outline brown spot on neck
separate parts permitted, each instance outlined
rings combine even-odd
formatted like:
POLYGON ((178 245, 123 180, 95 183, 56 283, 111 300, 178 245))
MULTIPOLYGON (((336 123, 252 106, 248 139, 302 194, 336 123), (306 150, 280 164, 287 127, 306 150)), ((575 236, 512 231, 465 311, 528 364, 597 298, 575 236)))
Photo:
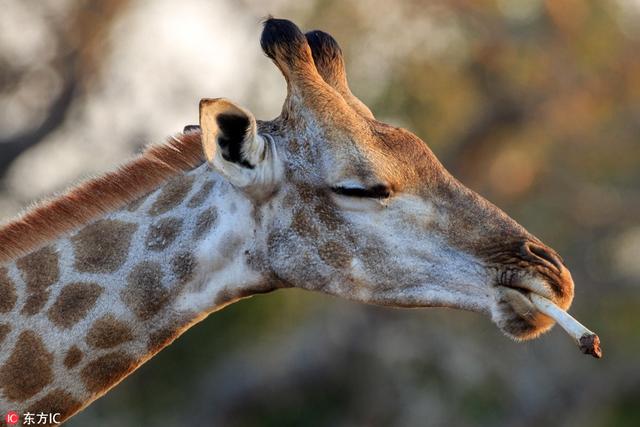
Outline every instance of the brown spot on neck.
POLYGON ((127 258, 132 237, 138 226, 134 224, 115 220, 104 219, 97 221, 81 230, 71 239, 74 246, 76 259, 75 266, 78 271, 93 273, 111 273, 116 271, 120 268, 127 258))
POLYGON ((163 274, 160 264, 153 262, 143 262, 134 267, 128 277, 128 286, 121 291, 121 297, 123 301, 134 313, 140 320, 148 320, 158 313, 168 302, 170 297, 170 293, 162 284, 163 274))
MULTIPOLYGON (((36 414, 42 413, 49 414, 59 413, 60 415, 58 421, 62 422, 80 409, 82 405, 82 403, 74 398, 70 393, 61 389, 55 389, 36 402, 30 407, 29 412, 36 414)), ((58 425, 60 424, 38 424, 41 426, 51 426, 58 425)))
POLYGON ((134 338, 132 332, 129 326, 123 321, 110 314, 107 314, 94 322, 87 335, 86 340, 89 345, 95 348, 99 348, 103 349, 115 347, 125 342, 131 341, 134 338))
POLYGON ((167 212, 180 204, 188 194, 194 182, 194 176, 183 175, 175 178, 170 181, 162 188, 160 193, 149 210, 149 214, 155 216, 167 212))
POLYGON ((7 268, 0 267, 0 313, 6 313, 12 310, 17 300, 17 296, 14 284, 8 276, 7 268))
POLYGON ((88 391, 94 393, 103 392, 114 385, 129 373, 135 369, 138 363, 132 356, 123 351, 116 351, 104 355, 86 365, 81 372, 81 378, 88 391))
POLYGON ((59 276, 58 254, 53 246, 47 246, 20 259, 16 263, 17 267, 21 270, 27 287, 28 295, 27 300, 22 310, 22 314, 29 315, 33 315, 40 311, 45 304, 49 297, 49 287, 58 280, 59 276))
POLYGON ((195 257, 192 253, 188 252, 184 252, 178 254, 172 259, 171 266, 172 271, 175 275, 178 280, 178 285, 183 285, 191 281, 194 277, 197 266, 197 262, 195 257))
POLYGON ((79 364, 83 357, 83 353, 77 346, 73 345, 68 350, 63 361, 64 366, 68 369, 72 369, 79 364))
POLYGON ((61 328, 70 328, 84 318, 89 311, 94 305, 103 290, 100 285, 93 283, 78 282, 67 285, 63 288, 55 302, 50 308, 48 312, 48 318, 56 325, 61 328))
POLYGON ((218 216, 218 212, 217 208, 213 207, 202 211, 198 216, 196 221, 196 225, 194 229, 193 236, 194 239, 201 239, 215 226, 218 216))
POLYGON ((0 344, 2 344, 2 343, 5 338, 9 333, 11 330, 11 329, 10 325, 6 324, 0 324, 0 344))
POLYGON ((182 220, 174 217, 164 218, 151 225, 145 243, 147 248, 154 251, 162 251, 172 244, 179 234, 182 226, 182 220))
POLYGON ((0 369, 0 388, 4 389, 4 394, 8 399, 16 401, 23 401, 38 393, 53 380, 53 373, 51 367, 53 360, 53 355, 48 352, 42 340, 35 332, 28 330, 21 333, 11 354, 5 363, 0 369))
POLYGON ((211 192, 214 186, 214 181, 206 181, 201 188, 189 201, 187 205, 190 208, 196 208, 201 206, 207 198, 211 192))

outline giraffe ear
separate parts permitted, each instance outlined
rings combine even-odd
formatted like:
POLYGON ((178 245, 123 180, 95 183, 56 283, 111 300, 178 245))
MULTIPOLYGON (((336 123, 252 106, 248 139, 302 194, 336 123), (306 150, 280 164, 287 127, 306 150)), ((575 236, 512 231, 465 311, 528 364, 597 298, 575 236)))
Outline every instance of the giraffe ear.
POLYGON ((214 163, 217 154, 219 153, 224 160, 250 169, 254 168, 262 155, 264 148, 263 139, 257 135, 257 128, 254 116, 246 110, 223 98, 201 99, 200 104, 200 126, 202 130, 202 140, 205 156, 210 163, 214 163))
POLYGON ((222 97, 213 99, 201 99, 200 104, 200 124, 203 149, 207 161, 219 172, 230 180, 232 184, 243 188, 251 186, 257 187, 275 184, 281 168, 274 148, 269 137, 258 134, 255 117, 247 110, 222 97))

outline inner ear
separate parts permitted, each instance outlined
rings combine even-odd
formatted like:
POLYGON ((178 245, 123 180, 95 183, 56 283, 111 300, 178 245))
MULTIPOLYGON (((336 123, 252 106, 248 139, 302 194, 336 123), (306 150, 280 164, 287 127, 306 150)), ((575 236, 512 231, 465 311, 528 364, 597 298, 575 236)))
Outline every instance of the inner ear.
POLYGON ((211 163, 215 163, 217 158, 221 161, 231 163, 244 168, 253 169, 263 157, 265 148, 263 140, 257 133, 257 125, 253 114, 225 99, 218 98, 216 99, 204 99, 200 101, 200 121, 203 149, 207 160, 211 163))
POLYGON ((216 118, 219 129, 219 133, 217 141, 224 159, 230 162, 236 163, 252 169, 254 166, 246 160, 243 156, 242 148, 250 128, 250 119, 245 115, 240 115, 233 113, 221 113, 216 118))

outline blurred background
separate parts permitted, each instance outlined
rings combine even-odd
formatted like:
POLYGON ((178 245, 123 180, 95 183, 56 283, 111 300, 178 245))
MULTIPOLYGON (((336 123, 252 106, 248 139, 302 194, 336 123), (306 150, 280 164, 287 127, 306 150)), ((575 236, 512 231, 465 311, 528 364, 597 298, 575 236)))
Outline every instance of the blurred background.
POLYGON ((507 339, 484 316, 445 309, 399 310, 359 305, 318 294, 289 290, 245 300, 209 317, 70 422, 68 426, 476 426, 639 426, 640 414, 640 0, 483 0, 426 1, 244 0, 2 0, 0 19, 0 218, 7 220, 36 199, 60 190, 76 180, 111 169, 150 142, 158 142, 196 121, 199 98, 226 96, 252 110, 258 118, 271 119, 279 113, 285 93, 284 79, 259 49, 260 19, 269 14, 294 20, 303 30, 322 29, 334 34, 344 49, 352 89, 382 121, 408 128, 425 140, 449 170, 468 186, 482 194, 563 255, 577 285, 572 314, 601 335, 605 354, 601 362, 582 355, 559 327, 536 341, 518 344, 507 339))

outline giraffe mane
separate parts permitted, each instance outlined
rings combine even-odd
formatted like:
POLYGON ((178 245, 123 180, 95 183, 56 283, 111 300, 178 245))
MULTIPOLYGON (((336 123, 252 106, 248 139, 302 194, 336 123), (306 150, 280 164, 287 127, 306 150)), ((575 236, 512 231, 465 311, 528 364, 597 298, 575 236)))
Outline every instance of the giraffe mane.
POLYGON ((141 154, 114 170, 82 182, 49 199, 45 199, 37 203, 15 218, 0 226, 0 263, 4 263, 37 249, 49 241, 65 233, 73 230, 111 211, 118 209, 155 189, 172 177, 196 167, 204 162, 200 134, 192 132, 187 134, 180 134, 161 144, 150 145, 141 154))

